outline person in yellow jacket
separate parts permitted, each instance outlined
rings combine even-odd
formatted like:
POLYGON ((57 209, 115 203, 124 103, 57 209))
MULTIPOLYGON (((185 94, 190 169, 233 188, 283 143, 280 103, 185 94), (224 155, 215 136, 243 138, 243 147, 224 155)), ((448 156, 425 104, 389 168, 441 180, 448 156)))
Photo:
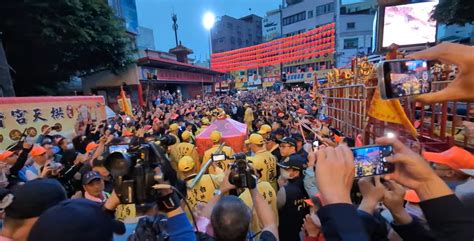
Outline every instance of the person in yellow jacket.
POLYGON ((180 145, 180 140, 178 136, 179 129, 179 125, 175 123, 173 124, 171 124, 168 130, 168 135, 172 136, 176 139, 176 143, 168 147, 169 157, 170 157, 171 165, 175 171, 176 169, 177 171, 177 163, 179 159, 177 155, 176 156, 177 150, 176 148, 179 143, 180 145))
POLYGON ((196 132, 196 136, 202 132, 204 130, 210 125, 210 122, 208 118, 207 117, 203 117, 201 120, 201 126, 196 132))
POLYGON ((178 136, 179 130, 179 125, 175 123, 171 124, 168 130, 168 134, 174 136, 176 139, 176 144, 179 144, 180 142, 180 140, 178 136))
POLYGON ((251 157, 252 162, 257 175, 261 181, 266 181, 271 184, 275 191, 277 190, 277 161, 275 156, 271 152, 267 151, 265 144, 265 140, 263 138, 260 134, 255 133, 250 135, 249 139, 244 142, 248 144, 250 149, 255 155, 251 157))
POLYGON ((178 165, 178 170, 183 174, 187 189, 187 195, 186 199, 192 211, 194 211, 199 202, 206 203, 214 196, 214 192, 220 185, 224 177, 224 174, 218 175, 204 174, 196 184, 194 187, 190 187, 196 176, 197 168, 196 163, 191 156, 184 156, 179 160, 178 165))
MULTIPOLYGON (((224 154, 229 157, 233 156, 234 155, 234 151, 231 147, 227 146, 223 146, 220 153, 216 153, 220 145, 222 136, 221 132, 215 130, 211 133, 210 138, 214 145, 209 149, 205 152, 202 161, 202 165, 206 165, 204 164, 210 159, 212 154, 224 154)), ((227 170, 228 166, 228 164, 232 162, 229 160, 226 160, 215 163, 213 163, 223 171, 227 170)), ((208 170, 209 174, 216 174, 216 167, 215 169, 213 165, 211 165, 208 170)))
MULTIPOLYGON (((277 194, 275 190, 269 182, 263 181, 258 181, 257 185, 257 189, 259 193, 263 196, 264 200, 268 202, 275 217, 275 220, 278 220, 277 198, 277 194)), ((250 228, 252 233, 256 234, 261 231, 263 227, 258 218, 256 211, 253 207, 253 203, 250 191, 246 188, 239 196, 239 197, 247 206, 253 210, 252 216, 252 220, 250 228)))
MULTIPOLYGON (((182 157, 186 156, 190 156, 193 160, 195 162, 195 166, 196 166, 198 171, 200 167, 200 158, 195 145, 191 143, 190 143, 192 139, 192 135, 193 134, 188 131, 184 131, 181 135, 183 141, 170 150, 170 159, 179 161, 182 157)), ((177 169, 178 175, 181 179, 183 177, 182 173, 178 170, 177 169)))
POLYGON ((260 128, 258 132, 258 134, 262 135, 263 139, 267 139, 269 135, 272 130, 272 127, 271 126, 267 124, 263 124, 260 128))
POLYGON ((244 121, 247 125, 249 133, 253 131, 252 127, 252 123, 254 119, 253 111, 251 107, 247 104, 246 105, 245 103, 244 108, 246 108, 244 115, 244 121))

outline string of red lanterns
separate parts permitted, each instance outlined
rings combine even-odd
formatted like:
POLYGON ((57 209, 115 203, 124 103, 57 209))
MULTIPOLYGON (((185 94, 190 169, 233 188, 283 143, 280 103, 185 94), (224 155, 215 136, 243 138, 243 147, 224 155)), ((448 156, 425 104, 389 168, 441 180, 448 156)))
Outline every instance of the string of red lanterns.
POLYGON ((335 49, 335 23, 331 23, 300 34, 275 40, 265 43, 220 53, 212 54, 211 59, 212 69, 219 71, 226 72, 236 70, 248 69, 261 67, 298 60, 325 55, 325 54, 334 53, 335 49))

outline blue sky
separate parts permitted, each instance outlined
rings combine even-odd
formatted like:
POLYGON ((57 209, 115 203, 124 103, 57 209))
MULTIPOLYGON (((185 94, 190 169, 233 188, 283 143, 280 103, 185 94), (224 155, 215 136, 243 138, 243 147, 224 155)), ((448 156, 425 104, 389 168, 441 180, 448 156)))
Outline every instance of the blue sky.
POLYGON ((217 16, 227 15, 238 18, 246 15, 253 14, 263 17, 266 12, 278 8, 282 1, 280 0, 136 0, 139 25, 153 29, 156 49, 166 51, 175 46, 174 34, 172 27, 171 15, 174 10, 178 17, 178 38, 185 46, 194 50, 194 55, 190 56, 202 60, 207 59, 209 54, 208 45, 208 33, 202 25, 202 17, 206 11, 211 11, 217 16))

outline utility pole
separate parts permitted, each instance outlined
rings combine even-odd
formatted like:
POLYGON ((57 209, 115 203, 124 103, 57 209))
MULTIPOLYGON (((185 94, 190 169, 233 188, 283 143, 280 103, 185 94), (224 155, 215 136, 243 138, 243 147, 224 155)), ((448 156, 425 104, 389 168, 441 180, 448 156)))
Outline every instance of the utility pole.
POLYGON ((2 42, 2 32, 0 32, 0 97, 8 97, 15 96, 15 94, 11 77, 10 72, 10 67, 8 64, 2 42))
POLYGON ((175 41, 177 47, 178 45, 178 37, 177 33, 178 27, 177 20, 177 16, 174 12, 172 15, 172 19, 173 23, 172 28, 174 30, 175 36, 175 41))

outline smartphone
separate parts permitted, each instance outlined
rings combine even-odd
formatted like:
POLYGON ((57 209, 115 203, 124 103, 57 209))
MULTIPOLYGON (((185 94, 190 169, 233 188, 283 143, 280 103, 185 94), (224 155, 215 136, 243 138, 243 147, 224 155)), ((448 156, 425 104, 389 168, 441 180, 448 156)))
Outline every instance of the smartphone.
POLYGON ((108 146, 108 149, 109 153, 117 152, 126 153, 127 153, 128 149, 129 149, 129 145, 112 145, 108 146))
POLYGON ((399 59, 397 60, 390 60, 381 62, 377 67, 378 83, 382 99, 390 99, 423 94, 431 92, 431 85, 432 77, 430 73, 430 68, 428 62, 425 60, 411 60, 399 59))
POLYGON ((315 140, 312 145, 313 149, 313 151, 317 151, 319 147, 319 140, 315 140))
POLYGON ((222 161, 226 160, 226 155, 224 154, 212 154, 212 160, 213 162, 222 161))
POLYGON ((355 177, 357 178, 380 175, 391 173, 394 171, 394 164, 386 162, 386 157, 391 156, 393 152, 392 146, 388 145, 374 145, 372 146, 367 146, 355 148, 351 149, 353 153, 354 157, 355 171, 355 177))

